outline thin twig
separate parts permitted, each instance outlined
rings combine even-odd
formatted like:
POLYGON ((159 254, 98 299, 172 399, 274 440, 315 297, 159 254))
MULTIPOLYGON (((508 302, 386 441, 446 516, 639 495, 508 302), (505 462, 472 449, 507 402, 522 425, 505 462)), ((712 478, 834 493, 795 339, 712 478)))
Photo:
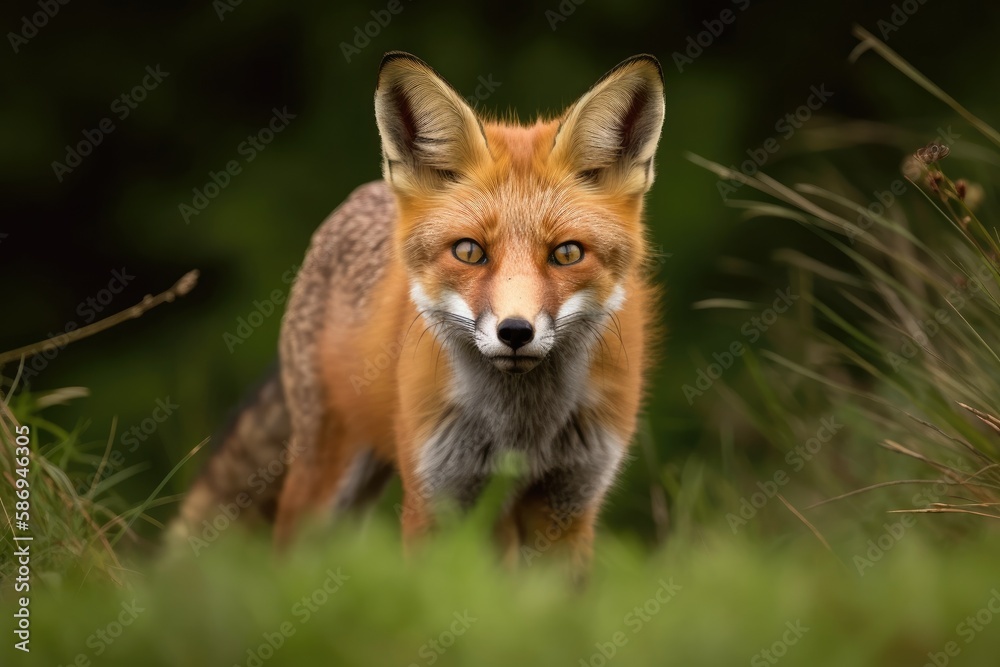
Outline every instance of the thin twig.
POLYGON ((26 357, 63 347, 70 343, 93 335, 127 320, 137 318, 158 305, 174 301, 177 297, 184 296, 195 287, 199 274, 198 270, 192 270, 180 278, 171 288, 156 296, 147 295, 141 302, 127 309, 79 329, 0 354, 0 365, 26 357))

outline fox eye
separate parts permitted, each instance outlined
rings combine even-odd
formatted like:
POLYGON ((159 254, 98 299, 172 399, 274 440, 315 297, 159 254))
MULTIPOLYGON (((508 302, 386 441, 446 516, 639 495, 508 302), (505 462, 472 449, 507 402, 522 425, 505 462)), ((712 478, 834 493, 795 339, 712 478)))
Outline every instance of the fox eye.
POLYGON ((567 242, 558 246, 552 253, 550 257, 551 262, 558 265, 571 265, 580 261, 583 257, 583 250, 580 244, 573 242, 567 242))
POLYGON ((476 242, 470 239, 461 239, 454 244, 452 251, 455 258, 465 263, 472 264, 482 264, 486 262, 486 255, 484 249, 476 242))

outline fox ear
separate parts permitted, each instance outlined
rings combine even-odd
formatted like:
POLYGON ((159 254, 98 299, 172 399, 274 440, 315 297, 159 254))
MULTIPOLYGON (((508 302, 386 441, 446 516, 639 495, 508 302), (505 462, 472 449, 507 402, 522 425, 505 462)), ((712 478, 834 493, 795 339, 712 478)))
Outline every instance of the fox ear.
POLYGON ((490 156, 481 123, 472 109, 450 84, 419 58, 404 52, 390 52, 385 55, 380 66, 375 96, 375 114, 382 142, 384 179, 394 187, 403 192, 424 188, 437 188, 467 172, 482 160, 490 156))
POLYGON ((628 192, 644 193, 653 182, 653 159, 664 119, 664 100, 662 70, 657 59, 650 55, 638 55, 624 61, 605 75, 582 97, 564 113, 552 153, 564 162, 581 177, 628 192))

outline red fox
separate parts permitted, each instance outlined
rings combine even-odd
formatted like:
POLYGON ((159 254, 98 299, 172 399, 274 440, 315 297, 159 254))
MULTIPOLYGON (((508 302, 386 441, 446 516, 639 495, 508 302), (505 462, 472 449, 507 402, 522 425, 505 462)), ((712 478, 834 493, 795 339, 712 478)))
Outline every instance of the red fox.
POLYGON ((585 567, 591 554, 595 520, 635 430, 659 298, 647 278, 648 250, 642 217, 644 195, 654 181, 653 161, 664 117, 663 73, 655 57, 640 54, 619 64, 559 116, 524 125, 485 119, 427 64, 408 53, 391 52, 381 62, 375 96, 375 114, 383 151, 383 179, 360 187, 317 230, 291 292, 280 335, 280 374, 268 380, 236 420, 181 510, 188 536, 230 498, 242 493, 257 514, 274 519, 277 543, 288 543, 304 517, 354 508, 374 497, 395 471, 403 486, 402 533, 409 546, 432 528, 438 500, 471 507, 503 456, 516 451, 525 463, 525 473, 496 530, 505 559, 517 561, 520 546, 545 533, 576 566, 585 567))

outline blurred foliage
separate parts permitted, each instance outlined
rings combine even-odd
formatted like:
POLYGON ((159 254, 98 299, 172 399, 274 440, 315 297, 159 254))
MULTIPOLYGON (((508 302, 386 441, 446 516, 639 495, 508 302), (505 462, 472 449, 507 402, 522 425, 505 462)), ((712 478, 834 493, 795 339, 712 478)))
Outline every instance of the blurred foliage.
POLYGON ((443 536, 408 563, 403 563, 396 529, 379 520, 361 529, 355 526, 277 561, 267 544, 227 533, 197 558, 182 554, 118 590, 86 582, 69 597, 48 589, 36 593, 32 608, 35 634, 30 655, 18 656, 17 665, 68 665, 80 655, 94 665, 397 665, 705 665, 766 664, 881 666, 926 663, 929 655, 957 649, 961 664, 992 665, 1000 645, 1000 636, 993 626, 1000 599, 992 573, 996 539, 949 553, 911 534, 892 549, 890 561, 858 578, 812 542, 778 550, 708 534, 699 544, 682 538, 672 550, 652 556, 614 538, 601 542, 598 564, 585 591, 573 591, 563 575, 538 561, 511 574, 496 569, 481 534, 457 531, 443 536))
MULTIPOLYGON (((344 47, 387 6, 380 3, 241 3, 220 14, 220 3, 201 2, 142 8, 111 2, 97 8, 67 5, 2 65, 7 101, 0 108, 0 175, 4 187, 0 271, 7 284, 0 349, 10 349, 131 305, 167 287, 191 267, 202 271, 199 287, 182 300, 46 358, 29 360, 31 390, 86 385, 94 394, 90 401, 52 408, 51 422, 75 425, 98 457, 108 437, 130 475, 114 488, 135 507, 189 451, 219 428, 232 406, 275 357, 280 307, 238 345, 228 347, 224 337, 276 290, 282 295, 315 227, 355 186, 379 176, 379 150, 371 103, 376 66, 384 50, 405 49, 422 56, 469 96, 485 77, 501 84, 477 106, 489 113, 556 113, 623 57, 642 51, 654 52, 664 63, 668 101, 656 183, 647 200, 651 240, 666 255, 657 275, 666 287, 664 318, 671 335, 652 380, 647 421, 632 461, 607 510, 607 526, 649 542, 682 522, 719 523, 759 477, 747 464, 770 476, 778 460, 772 443, 719 389, 749 386, 748 363, 759 349, 736 361, 723 382, 689 401, 683 389, 735 342, 746 342, 745 317, 691 305, 715 298, 743 300, 758 312, 795 277, 772 253, 787 247, 852 271, 826 242, 793 222, 773 216, 746 223, 722 206, 718 182, 683 157, 689 151, 737 168, 773 138, 780 148, 766 159, 765 171, 790 182, 800 178, 845 184, 864 202, 898 178, 900 157, 946 128, 967 136, 968 126, 881 60, 847 63, 855 21, 876 32, 977 113, 988 115, 995 95, 987 83, 1000 62, 1000 52, 981 47, 995 35, 999 8, 977 8, 975 22, 953 5, 926 3, 894 19, 897 5, 848 2, 818 10, 799 3, 532 2, 477 5, 402 1, 402 10, 348 58, 344 47), (59 179, 51 166, 108 117, 115 126, 79 165, 59 179), (778 124, 824 85, 833 95, 789 137, 778 124), (234 159, 241 168, 197 216, 181 213, 234 159), (277 108, 295 117, 249 160, 244 142, 267 125, 277 108), (148 77, 149 67, 162 78, 125 117, 120 97, 148 77), (734 11, 735 20, 712 36, 723 10, 734 11), (678 67, 677 53, 697 54, 678 67), (855 132, 835 131, 856 121, 855 132), (697 39, 712 42, 692 51, 697 39), (947 50, 927 48, 944 40, 947 50)), ((751 342, 763 349, 793 346, 800 342, 778 325, 751 342)), ((804 422, 817 427, 826 407, 804 388, 804 422)), ((17 27, 36 6, 6 6, 3 25, 17 27)), ((204 456, 183 467, 165 492, 182 491, 204 456)), ((823 487, 831 494, 849 489, 859 479, 844 474, 823 487)), ((94 458, 70 462, 83 477, 94 472, 94 458)), ((782 529, 790 517, 771 505, 767 512, 782 529)), ((149 508, 152 521, 170 516, 171 506, 149 508)))

